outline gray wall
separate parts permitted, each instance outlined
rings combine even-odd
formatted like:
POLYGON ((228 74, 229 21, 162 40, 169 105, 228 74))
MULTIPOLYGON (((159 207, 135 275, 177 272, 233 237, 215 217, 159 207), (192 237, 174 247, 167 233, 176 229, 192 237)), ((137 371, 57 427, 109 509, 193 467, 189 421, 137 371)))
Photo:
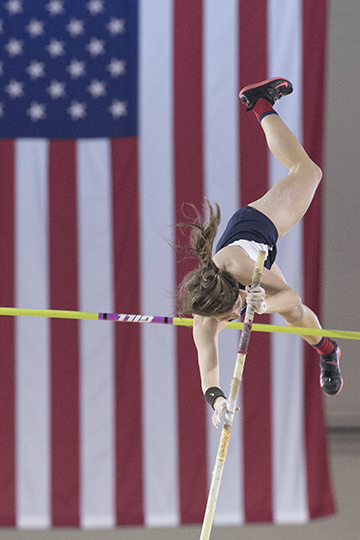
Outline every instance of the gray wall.
MULTIPOLYGON (((324 300, 322 322, 325 328, 335 329, 360 330, 360 282, 358 278, 360 266, 360 252, 358 245, 360 226, 360 147, 359 142, 360 106, 359 92, 360 72, 360 0, 329 0, 329 34, 327 68, 327 80, 326 143, 323 187, 325 199, 324 230, 325 239, 323 260, 324 264, 323 294, 324 300)), ((338 397, 326 399, 328 425, 332 427, 329 439, 329 446, 334 485, 338 506, 337 516, 303 526, 248 526, 240 528, 213 528, 211 540, 256 540, 301 540, 305 539, 330 540, 359 540, 360 528, 357 517, 360 507, 360 345, 358 341, 342 340, 342 370, 345 381, 344 389, 338 397), (353 430, 340 430, 339 426, 353 426, 353 430)), ((112 531, 12 531, 0 530, 0 540, 116 540, 187 540, 199 538, 200 527, 186 527, 168 530, 123 529, 112 531)), ((311 92, 304 99, 316 99, 316 94, 311 92)))
MULTIPOLYGON (((360 331, 360 252, 359 248, 360 216, 359 208, 360 200, 360 158, 359 125, 360 120, 359 99, 356 90, 360 80, 360 0, 331 0, 329 18, 328 66, 327 77, 328 84, 326 124, 326 139, 324 175, 325 212, 324 219, 324 277, 323 286, 324 308, 323 325, 327 328, 360 331)), ((342 370, 345 381, 343 391, 336 399, 328 401, 328 420, 331 425, 345 425, 360 426, 360 394, 358 387, 360 380, 360 345, 358 341, 343 340, 341 344, 343 361, 342 370)))

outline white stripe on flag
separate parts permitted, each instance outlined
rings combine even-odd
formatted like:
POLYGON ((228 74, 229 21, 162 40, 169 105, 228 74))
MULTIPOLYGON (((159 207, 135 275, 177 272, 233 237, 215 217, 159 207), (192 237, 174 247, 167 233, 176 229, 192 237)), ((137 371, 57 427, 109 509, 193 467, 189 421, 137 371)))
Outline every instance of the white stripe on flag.
MULTIPOLYGON (((218 202, 222 212, 222 219, 214 245, 214 250, 217 241, 231 215, 239 208, 238 112, 238 9, 236 0, 230 1, 221 6, 209 0, 204 2, 204 67, 203 71, 204 89, 204 142, 205 196, 212 202, 218 202)), ((233 428, 224 471, 214 524, 238 524, 243 521, 241 438, 239 432, 240 415, 237 415, 233 428)), ((219 352, 221 360, 221 384, 227 394, 235 363, 239 333, 225 331, 219 337, 219 352)), ((212 411, 208 408, 208 464, 210 481, 219 442, 219 432, 213 428, 211 421, 212 411)))
MULTIPOLYGON (((174 314, 174 308, 169 292, 174 290, 174 253, 169 247, 167 241, 173 242, 174 230, 170 227, 174 222, 173 179, 173 131, 172 122, 173 98, 172 94, 173 72, 172 44, 173 40, 173 2, 155 0, 140 3, 140 82, 139 111, 140 124, 139 141, 140 178, 141 308, 143 314, 174 314)), ((145 525, 150 526, 175 526, 179 524, 178 475, 177 408, 175 329, 155 325, 149 326, 143 325, 142 333, 143 416, 144 434, 144 475, 145 525)))
MULTIPOLYGON (((17 477, 16 482, 17 504, 17 527, 22 528, 46 528, 50 526, 50 429, 49 416, 50 412, 49 363, 49 325, 47 319, 20 318, 16 322, 16 441, 17 477)), ((16 275, 16 305, 26 308, 48 308, 48 254, 47 250, 48 210, 47 183, 48 161, 48 143, 41 139, 34 141, 21 139, 16 142, 15 159, 16 257, 15 261, 16 275)))
MULTIPOLYGON (((274 522, 279 523, 303 523, 308 520, 307 503, 304 431, 303 382, 303 343, 300 337, 273 334, 272 338, 273 406, 273 414, 274 522)), ((292 0, 286 4, 280 4, 275 0, 269 0, 269 76, 284 76, 293 82, 295 94, 288 99, 281 100, 276 106, 277 111, 298 138, 302 140, 302 101, 301 97, 302 79, 302 17, 300 0, 292 0), (292 44, 290 50, 279 46, 279 32, 281 32, 281 41, 292 44)), ((300 222, 279 243, 279 253, 276 261, 292 287, 302 295, 303 283, 303 243, 302 226, 300 222)), ((270 181, 271 185, 287 174, 287 170, 271 157, 270 164, 270 181)), ((273 316, 273 324, 284 324, 283 320, 277 316, 273 316)))
MULTIPOLYGON (((115 490, 114 421, 114 338, 112 324, 102 324, 97 321, 81 321, 80 334, 81 378, 80 376, 81 415, 81 526, 85 528, 114 527, 116 522, 114 494, 115 490)), ((79 310, 84 311, 96 311, 113 312, 113 296, 112 203, 112 186, 110 164, 110 145, 107 139, 81 140, 77 143, 77 167, 79 243, 79 310)))
POLYGON ((222 221, 217 235, 218 239, 229 218, 239 207, 239 165, 238 146, 239 142, 238 115, 239 102, 238 93, 238 22, 237 1, 231 0, 223 6, 208 0, 204 4, 204 67, 203 71, 204 87, 204 144, 205 194, 211 202, 218 202, 222 211, 222 221))

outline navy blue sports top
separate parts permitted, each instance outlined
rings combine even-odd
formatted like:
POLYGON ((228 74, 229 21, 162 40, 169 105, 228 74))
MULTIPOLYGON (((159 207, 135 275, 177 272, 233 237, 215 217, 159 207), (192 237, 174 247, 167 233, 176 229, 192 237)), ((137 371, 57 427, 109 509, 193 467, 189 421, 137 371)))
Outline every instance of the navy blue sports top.
MULTIPOLYGON (((245 206, 234 213, 228 222, 225 230, 217 244, 216 248, 216 252, 234 242, 240 239, 258 242, 269 246, 268 255, 264 264, 265 268, 270 269, 275 260, 277 252, 276 243, 278 239, 278 232, 275 226, 271 220, 261 212, 254 208, 249 206, 245 206)), ((241 311, 241 316, 244 316, 246 309, 246 304, 241 311)), ((239 283, 239 289, 246 289, 243 285, 239 283)))
POLYGON ((228 222, 224 232, 217 243, 216 252, 234 242, 241 239, 252 241, 265 244, 269 246, 269 250, 267 258, 264 265, 269 270, 275 261, 277 251, 276 244, 278 237, 278 232, 275 226, 271 220, 261 212, 250 206, 245 206, 234 213, 228 222))

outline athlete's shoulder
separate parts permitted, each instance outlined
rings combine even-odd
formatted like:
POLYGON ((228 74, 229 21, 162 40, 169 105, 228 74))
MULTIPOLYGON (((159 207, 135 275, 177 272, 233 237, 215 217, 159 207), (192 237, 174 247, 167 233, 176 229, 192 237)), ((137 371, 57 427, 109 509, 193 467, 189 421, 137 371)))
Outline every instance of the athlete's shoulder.
POLYGON ((193 322, 193 328, 194 336, 200 339, 205 338, 210 338, 214 337, 227 325, 227 321, 219 321, 214 317, 205 317, 197 315, 194 315, 193 322))
POLYGON ((223 247, 219 252, 214 255, 213 259, 216 265, 232 274, 238 282, 244 285, 250 285, 251 283, 252 275, 255 263, 248 255, 242 247, 237 245, 223 247))

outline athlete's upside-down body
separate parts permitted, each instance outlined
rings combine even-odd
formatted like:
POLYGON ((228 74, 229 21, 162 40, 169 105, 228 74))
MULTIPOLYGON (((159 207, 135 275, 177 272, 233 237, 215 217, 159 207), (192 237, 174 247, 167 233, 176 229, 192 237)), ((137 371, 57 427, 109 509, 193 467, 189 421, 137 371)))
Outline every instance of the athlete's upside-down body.
MULTIPOLYGON (((216 252, 212 256, 212 246, 220 219, 220 207, 213 208, 208 201, 209 219, 205 224, 200 218, 193 226, 191 248, 197 255, 204 266, 189 273, 184 279, 179 292, 183 311, 194 314, 193 335, 197 350, 202 389, 207 400, 215 410, 213 421, 215 425, 219 425, 221 414, 226 410, 226 399, 219 384, 218 334, 227 324, 230 319, 238 318, 248 303, 253 306, 257 313, 279 313, 289 326, 322 329, 316 313, 303 304, 298 293, 288 285, 280 269, 275 262, 277 240, 282 238, 304 215, 310 204, 322 177, 322 171, 309 157, 297 139, 273 109, 274 103, 283 96, 292 92, 292 84, 285 79, 277 78, 246 87, 240 93, 240 100, 254 112, 266 137, 267 144, 273 156, 289 170, 288 174, 274 185, 264 196, 241 209, 232 216, 216 248, 216 252), (250 290, 250 286, 258 249, 265 249, 267 254, 260 287, 250 290)), ((339 393, 343 383, 339 367, 340 349, 335 342, 325 337, 303 335, 303 339, 317 350, 320 356, 320 383, 325 393, 332 395, 339 393)))

